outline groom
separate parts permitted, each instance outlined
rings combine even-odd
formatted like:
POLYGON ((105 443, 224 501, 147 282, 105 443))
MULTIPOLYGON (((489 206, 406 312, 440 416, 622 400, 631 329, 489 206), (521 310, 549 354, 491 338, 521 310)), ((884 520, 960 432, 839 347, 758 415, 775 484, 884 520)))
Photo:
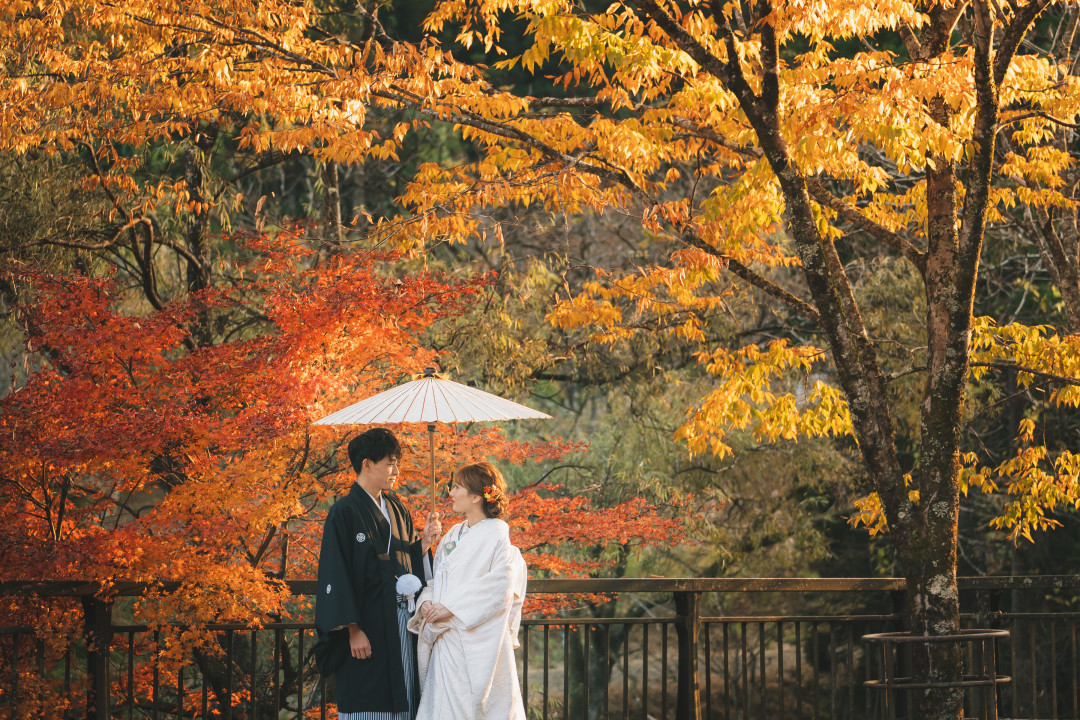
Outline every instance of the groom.
POLYGON ((408 599, 396 592, 398 578, 410 574, 430 579, 431 546, 437 542, 442 530, 436 513, 429 514, 422 538, 416 533, 411 515, 392 490, 400 469, 401 447, 395 436, 384 428, 373 428, 357 436, 348 445, 348 456, 358 477, 347 495, 332 506, 326 518, 319 560, 315 620, 319 638, 314 652, 321 675, 334 675, 337 707, 341 720, 365 720, 380 712, 379 720, 412 720, 419 700, 414 636, 406 631, 408 599))

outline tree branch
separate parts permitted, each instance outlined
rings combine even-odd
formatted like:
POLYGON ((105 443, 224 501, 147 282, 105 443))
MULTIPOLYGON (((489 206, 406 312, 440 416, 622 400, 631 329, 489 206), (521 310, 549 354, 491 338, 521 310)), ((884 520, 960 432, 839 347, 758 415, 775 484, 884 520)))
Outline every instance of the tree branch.
POLYGON ((165 305, 158 294, 153 257, 154 233, 152 224, 141 218, 136 222, 130 224, 131 248, 140 269, 140 273, 144 294, 153 307, 158 310, 162 310, 165 305), (140 243, 138 227, 146 227, 146 238, 144 243, 140 243))
POLYGON ((761 98, 765 107, 778 107, 780 103, 778 57, 779 52, 777 39, 773 25, 766 23, 761 26, 761 51, 762 73, 762 87, 761 98))
POLYGON ((925 274, 926 266, 926 254, 905 238, 868 218, 854 206, 837 197, 816 178, 809 178, 806 184, 811 197, 820 204, 833 210, 843 219, 885 244, 900 254, 919 269, 920 273, 925 274))
POLYGON ((81 242, 72 240, 65 240, 55 236, 46 237, 27 244, 23 247, 46 246, 56 246, 74 249, 93 250, 106 250, 116 245, 119 237, 119 233, 108 240, 98 243, 81 242))
POLYGON ((920 42, 911 27, 905 23, 902 23, 899 31, 903 42, 910 58, 915 59, 921 57, 922 51, 922 47, 920 42))
MULTIPOLYGON (((963 298, 969 298, 974 290, 979 256, 985 234, 986 214, 992 182, 996 129, 1000 105, 999 88, 1000 81, 995 81, 991 66, 992 46, 994 27, 987 0, 974 0, 973 9, 975 18, 972 39, 976 113, 971 142, 971 155, 968 165, 968 180, 961 213, 957 267, 959 271, 955 273, 956 286, 963 298)), ((999 60, 1006 51, 999 47, 993 62, 999 60)))
MULTIPOLYGON (((730 79, 728 69, 720 59, 711 53, 683 28, 653 0, 634 0, 635 4, 658 26, 664 31, 679 48, 685 52, 707 72, 727 84, 730 79)), ((715 18, 719 24, 723 24, 723 12, 715 18)), ((723 25, 727 29, 730 35, 730 29, 723 25)))
POLYGON ((738 154, 755 159, 763 158, 763 153, 761 149, 755 146, 741 145, 721 135, 710 128, 700 126, 685 118, 672 117, 668 120, 674 125, 689 132, 695 136, 717 144, 738 154))
POLYGON ((287 155, 279 151, 275 152, 271 151, 266 157, 252 165, 236 172, 232 177, 225 181, 223 187, 214 194, 215 201, 219 200, 228 187, 235 185, 239 181, 252 174, 279 164, 288 159, 287 155))
POLYGON ((935 3, 929 14, 931 15, 931 22, 926 25, 924 31, 925 35, 921 43, 920 56, 915 59, 925 60, 943 53, 948 49, 953 29, 959 19, 969 4, 968 0, 957 0, 953 5, 944 8, 943 4, 935 3))
POLYGON ((999 129, 1013 123, 1034 117, 1040 117, 1062 127, 1075 130, 1080 130, 1080 124, 1066 121, 1043 111, 1027 111, 1010 117, 997 123, 996 128, 999 129))
POLYGON ((250 553, 245 546, 244 551, 248 559, 250 564, 253 568, 257 568, 266 554, 274 537, 276 536, 278 530, 277 526, 271 526, 267 532, 259 548, 254 554, 250 553))
POLYGON ((565 107, 590 108, 596 108, 610 105, 610 102, 594 97, 570 97, 566 98, 548 97, 541 98, 532 98, 528 101, 530 108, 565 107))
POLYGON ((1049 5, 1050 0, 1035 0, 1017 11, 1007 25, 996 49, 993 66, 994 81, 997 86, 1001 84, 1020 44, 1026 36, 1031 25, 1042 11, 1049 5))
POLYGON ((1050 381, 1080 387, 1080 378, 1072 378, 1042 371, 1032 368, 1014 363, 1006 362, 970 362, 971 367, 984 367, 992 369, 1006 371, 1004 370, 1026 373, 1050 381))
POLYGON ((442 112, 425 105, 422 99, 407 91, 399 89, 392 92, 385 90, 372 90, 372 95, 406 106, 427 117, 445 122, 448 116, 453 118, 453 122, 480 130, 484 132, 521 143, 538 151, 543 155, 564 165, 568 169, 576 169, 627 188, 641 202, 647 205, 656 205, 657 201, 638 186, 628 172, 624 168, 609 169, 585 162, 586 157, 569 155, 512 126, 490 120, 459 106, 446 106, 442 112))
POLYGON ((1068 54, 1074 39, 1080 13, 1077 12, 1077 4, 1069 1, 1056 29, 1054 38, 1051 44, 1051 55, 1056 58, 1061 58, 1068 54))
POLYGON ((688 232, 684 232, 678 237, 683 243, 724 261, 731 272, 753 286, 762 290, 772 297, 778 300, 800 315, 815 323, 820 323, 820 316, 817 310, 812 305, 751 270, 745 265, 706 242, 695 234, 688 232))

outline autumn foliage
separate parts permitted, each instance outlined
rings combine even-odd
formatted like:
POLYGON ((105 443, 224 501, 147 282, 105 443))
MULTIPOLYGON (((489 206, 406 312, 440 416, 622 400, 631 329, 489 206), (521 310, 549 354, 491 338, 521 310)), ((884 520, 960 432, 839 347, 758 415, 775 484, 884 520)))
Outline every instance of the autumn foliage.
POLYGON ((308 255, 294 232, 241 239, 249 258, 235 269, 239 283, 186 296, 156 313, 133 313, 125 307, 118 277, 54 276, 25 265, 8 266, 24 300, 20 312, 39 365, 24 385, 4 398, 4 500, 12 521, 4 526, 7 579, 80 577, 92 580, 171 581, 198 585, 207 602, 199 604, 206 617, 243 617, 256 608, 275 612, 283 596, 267 578, 289 577, 289 525, 313 514, 336 488, 322 480, 337 438, 312 436, 307 427, 326 405, 382 386, 385 376, 431 359, 415 345, 415 334, 441 313, 452 311, 471 289, 428 276, 405 283, 380 275, 388 256, 336 257, 315 268, 304 267, 308 255), (250 322, 249 329, 210 347, 189 347, 190 329, 200 315, 233 316, 240 311, 250 322))
MULTIPOLYGON (((234 271, 246 279, 227 288, 203 291, 151 314, 125 314, 116 277, 53 276, 22 264, 9 270, 25 301, 19 312, 39 366, 22 386, 2 399, 4 502, 10 522, 4 525, 5 580, 74 578, 99 581, 178 582, 203 596, 192 619, 240 619, 281 610, 281 587, 267 580, 310 576, 312 551, 327 501, 353 482, 337 456, 348 428, 314 429, 310 422, 354 398, 373 394, 403 370, 418 370, 436 357, 416 344, 419 332, 443 315, 460 311, 475 286, 422 274, 401 279, 383 274, 395 259, 384 254, 336 255, 314 267, 298 233, 240 238, 249 258, 234 271), (209 347, 185 347, 189 327, 200 314, 250 313, 253 329, 209 347)), ((624 544, 644 528, 619 523, 645 514, 638 505, 592 517, 585 498, 544 501, 535 488, 514 499, 524 510, 516 525, 528 539, 525 548, 601 538, 624 544)), ((562 442, 511 442, 495 427, 469 432, 438 425, 440 476, 467 458, 491 455, 516 463, 560 457, 577 446, 562 442)), ((410 449, 404 481, 424 508, 428 472, 424 428, 402 430, 410 449)), ((533 557, 536 568, 557 573, 584 569, 550 555, 533 557)), ((661 537, 651 526, 643 537, 653 543, 661 537)))
MULTIPOLYGON (((419 344, 424 329, 464 307, 484 280, 453 281, 427 272, 397 273, 402 259, 386 252, 318 254, 303 228, 272 233, 234 235, 242 260, 222 273, 233 281, 176 299, 160 311, 140 311, 123 289, 120 274, 51 273, 29 263, 8 263, 7 280, 20 289, 18 315, 31 351, 26 381, 1 400, 0 499, 7 522, 0 531, 3 581, 76 580, 99 583, 105 599, 115 584, 142 583, 150 589, 125 611, 134 620, 166 631, 163 636, 139 641, 138 652, 156 656, 167 685, 194 652, 209 659, 221 652, 220 637, 202 630, 207 623, 238 622, 254 626, 273 620, 306 617, 306 600, 293 597, 283 580, 313 578, 325 510, 355 479, 341 456, 350 428, 314 428, 311 421, 438 359, 419 344), (236 329, 208 347, 192 343, 192 328, 208 319, 236 329)), ((568 496, 547 483, 512 496, 513 530, 535 576, 600 573, 606 565, 569 547, 635 543, 654 544, 678 534, 674 519, 641 502, 594 510, 586 498, 568 496)), ((442 483, 456 465, 483 455, 518 464, 562 457, 580 446, 558 440, 510 441, 498 427, 465 428, 437 425, 437 466, 442 483)), ((2 611, 4 625, 34 625, 53 656, 82 632, 83 613, 76 602, 30 598, 13 599, 2 611)), ((422 527, 428 502, 427 434, 423 426, 396 428, 408 448, 402 488, 422 527)), ((22 682, 20 711, 34 714, 32 697, 52 706, 78 701, 79 686, 65 699, 29 670, 22 682)), ((118 678, 114 697, 150 694, 148 665, 130 685, 118 678)))
MULTIPOLYGON (((635 219, 642 244, 662 248, 662 260, 617 273, 595 268, 595 281, 564 290, 547 320, 562 331, 588 330, 596 346, 642 334, 643 318, 664 318, 666 332, 698 347, 700 370, 716 380, 678 432, 694 451, 725 456, 736 433, 764 442, 834 436, 858 448, 867 492, 858 520, 892 535, 911 598, 931 598, 908 608, 912 629, 934 635, 959 629, 956 544, 962 496, 976 490, 1000 497, 995 525, 1014 541, 1055 524, 1054 509, 1080 506, 1077 455, 1034 431, 1050 411, 1080 402, 1080 298, 1074 137, 1080 115, 1076 5, 1042 0, 799 2, 640 0, 593 8, 559 0, 459 0, 435 3, 417 30, 390 24, 393 8, 347 2, 12 2, 2 9, 5 72, 0 81, 0 150, 79 159, 78 191, 94 195, 100 228, 77 237, 59 230, 33 244, 123 255, 134 266, 153 312, 124 312, 102 276, 56 278, 23 264, 6 270, 35 300, 25 302, 26 333, 42 359, 25 388, 5 399, 5 417, 50 418, 40 431, 24 420, 4 430, 26 440, 3 458, 14 474, 6 486, 32 532, 25 558, 47 537, 95 549, 87 568, 122 568, 137 576, 162 562, 168 537, 191 532, 201 551, 253 584, 260 568, 287 573, 286 524, 330 496, 307 488, 311 463, 329 463, 326 440, 302 429, 313 416, 431 361, 415 334, 467 294, 469 287, 420 274, 391 282, 339 248, 346 224, 373 246, 420 256, 442 243, 482 243, 504 239, 492 209, 575 219, 608 212, 635 219), (328 201, 337 229, 315 263, 299 248, 253 247, 256 276, 214 284, 206 231, 238 221, 258 228, 284 199, 246 196, 238 187, 247 174, 301 155, 327 169, 397 162, 407 175, 391 212, 357 208, 354 226, 328 201), (1011 319, 981 282, 1015 227, 1022 227, 1062 299, 1051 326, 1011 319), (985 448, 966 433, 973 414, 993 411, 1004 392, 1031 396, 1005 447, 985 448), (710 319, 739 305, 766 308, 773 328, 718 344, 705 331, 710 319), (190 296, 167 303, 157 291, 153 249, 187 262, 190 296), (252 323, 212 342, 214 318, 241 298, 252 323), (405 157, 409 142, 452 135, 460 154, 405 157), (137 517, 124 497, 156 491, 162 502, 137 517), (152 526, 145 547, 112 540, 152 526), (75 438, 87 425, 110 430, 99 438, 75 438), (158 173, 166 148, 184 160, 158 173), (385 353, 363 340, 366 333, 389 345, 385 353), (514 91, 535 81, 544 94, 514 91), (510 16, 522 33, 507 36, 510 16)), ((961 676, 956 655, 938 661, 936 681, 961 676)), ((932 698, 949 718, 957 696, 932 698)), ((177 578, 189 570, 184 549, 176 559, 177 578)))

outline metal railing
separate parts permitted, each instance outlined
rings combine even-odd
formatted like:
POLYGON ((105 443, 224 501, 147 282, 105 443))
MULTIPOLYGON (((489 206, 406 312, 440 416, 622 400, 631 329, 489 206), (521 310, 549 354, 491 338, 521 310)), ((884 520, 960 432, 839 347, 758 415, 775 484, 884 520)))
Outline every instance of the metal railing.
MULTIPOLYGON (((867 718, 875 714, 864 683, 871 678, 864 635, 902 630, 903 581, 895 579, 624 579, 600 580, 532 580, 529 595, 581 593, 637 600, 621 617, 604 616, 605 602, 595 602, 570 616, 526 618, 521 625, 519 675, 530 717, 546 720, 625 718, 724 719, 867 718)), ((272 623, 255 630, 241 625, 210 625, 211 644, 176 648, 178 627, 157 628, 113 622, 113 602, 99 599, 94 584, 54 583, 0 583, 0 595, 32 595, 81 601, 85 622, 81 637, 61 646, 27 628, 0 628, 0 718, 234 718, 333 718, 332 691, 315 671, 311 654, 315 636, 310 622, 272 623)), ((1080 575, 1033 578, 963 578, 960 583, 965 626, 1003 628, 1011 633, 997 648, 998 673, 1013 677, 998 693, 1000 718, 1080 718, 1077 631, 1080 575)), ((290 582, 294 595, 312 595, 314 581, 290 582)), ((117 598, 141 595, 141 585, 114 586, 117 598)))

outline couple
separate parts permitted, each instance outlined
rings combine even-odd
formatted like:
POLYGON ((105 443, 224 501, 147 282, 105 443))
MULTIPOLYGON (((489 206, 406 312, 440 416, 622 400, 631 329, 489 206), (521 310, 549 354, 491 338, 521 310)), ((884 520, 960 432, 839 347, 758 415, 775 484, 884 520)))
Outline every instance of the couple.
POLYGON ((416 533, 409 512, 392 491, 401 455, 400 444, 390 431, 376 427, 349 442, 349 458, 358 476, 348 495, 330 509, 324 529, 319 563, 315 621, 319 639, 314 652, 321 675, 334 675, 340 720, 500 720, 525 718, 514 655, 526 580, 525 564, 517 548, 510 544, 507 524, 499 519, 507 505, 505 480, 488 461, 460 467, 450 492, 454 511, 465 515, 465 521, 451 528, 432 557, 431 547, 439 541, 441 529, 437 513, 429 515, 422 538, 416 533))

